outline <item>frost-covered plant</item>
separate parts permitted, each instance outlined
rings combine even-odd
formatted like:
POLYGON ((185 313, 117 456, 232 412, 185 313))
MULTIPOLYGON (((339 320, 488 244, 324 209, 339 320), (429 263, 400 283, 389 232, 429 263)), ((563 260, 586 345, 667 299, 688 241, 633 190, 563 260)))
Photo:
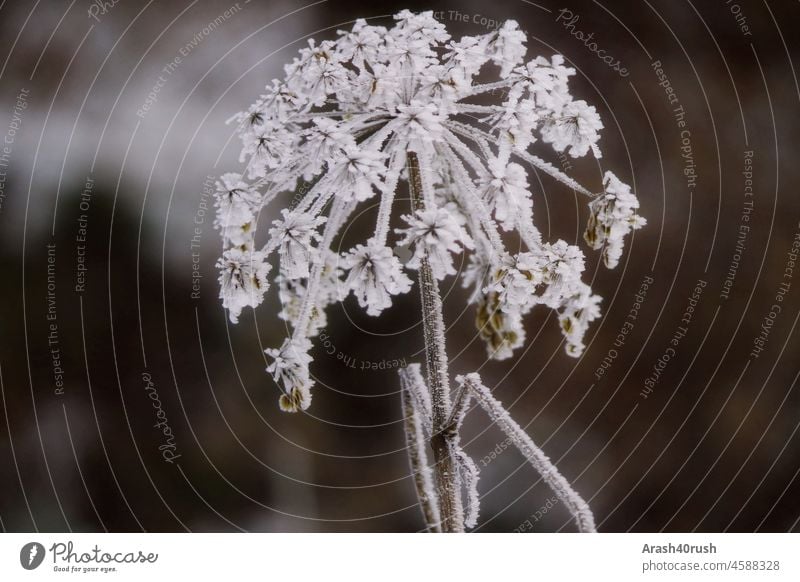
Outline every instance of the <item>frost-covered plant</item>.
MULTIPOLYGON (((259 306, 269 286, 270 256, 277 251, 281 315, 293 328, 281 347, 267 350, 270 372, 282 388, 280 407, 288 412, 306 409, 311 403, 312 339, 325 324, 325 308, 352 292, 361 307, 375 317, 413 287, 408 270, 417 271, 423 310, 427 383, 414 366, 401 372, 410 450, 422 506, 430 530, 459 531, 477 518, 477 468, 459 445, 458 432, 469 397, 452 404, 439 281, 457 273, 455 257, 463 252, 469 261, 460 278, 477 310, 476 322, 491 359, 509 358, 525 342, 524 318, 537 304, 556 310, 569 355, 580 356, 587 326, 599 316, 600 298, 581 280, 585 262, 581 249, 564 241, 545 242, 533 221, 533 201, 526 168, 545 173, 589 199, 589 223, 584 237, 591 248, 602 249, 606 266, 617 265, 626 235, 646 222, 636 214, 639 204, 629 187, 607 171, 601 194, 595 194, 528 150, 538 140, 574 157, 602 154, 597 146, 602 123, 594 107, 571 96, 567 82, 574 73, 559 55, 524 62, 526 36, 512 20, 494 32, 454 40, 432 14, 401 11, 391 29, 358 20, 350 31, 340 31, 336 40, 312 41, 249 109, 234 117, 242 143, 243 174, 224 174, 218 185, 216 223, 223 237, 223 254, 219 262, 222 303, 235 324, 243 308, 259 306), (341 253, 333 250, 340 232, 360 203, 379 198, 377 223, 372 237, 341 253), (256 243, 257 218, 262 209, 283 192, 300 192, 268 230, 265 244, 256 243), (396 210, 400 181, 407 181, 412 207, 396 210), (433 478, 427 467, 424 436, 430 440, 436 463, 433 478), (392 245, 408 246, 413 254, 404 266, 393 252, 392 245), (514 233, 523 249, 514 251, 505 241, 514 233), (470 492, 465 517, 461 500, 462 485, 470 492), (406 225, 393 230, 391 224, 398 217, 406 225)), ((461 382, 555 489, 566 496, 582 531, 594 529, 587 507, 475 376, 461 382)))

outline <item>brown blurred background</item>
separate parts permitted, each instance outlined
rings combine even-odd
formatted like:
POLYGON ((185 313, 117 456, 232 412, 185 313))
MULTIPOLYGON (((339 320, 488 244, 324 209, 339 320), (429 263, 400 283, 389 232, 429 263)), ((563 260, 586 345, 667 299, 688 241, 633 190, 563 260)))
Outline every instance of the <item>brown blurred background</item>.
MULTIPOLYGON (((306 415, 285 415, 277 409, 278 388, 265 372, 264 348, 279 345, 285 333, 273 291, 263 306, 230 327, 219 303, 214 265, 221 244, 204 206, 203 183, 237 167, 238 147, 225 120, 250 104, 308 37, 329 38, 360 16, 385 25, 399 8, 436 10, 454 35, 483 33, 496 22, 515 18, 529 34, 528 57, 561 53, 578 69, 572 93, 597 106, 605 124, 602 161, 572 160, 568 173, 596 189, 606 168, 635 185, 648 226, 637 234, 616 271, 606 271, 588 251, 588 274, 603 300, 603 320, 591 327, 589 348, 579 361, 564 356, 557 324, 545 310, 528 318, 529 346, 510 362, 487 362, 461 288, 455 284, 446 300, 453 374, 479 370, 496 394, 591 504, 602 531, 800 531, 800 403, 797 318, 800 311, 800 273, 784 278, 792 242, 800 228, 798 188, 798 3, 792 2, 653 0, 591 1, 319 2, 204 0, 101 3, 22 0, 0 4, 0 139, 5 139, 0 180, 1 333, 0 524, 4 531, 417 531, 423 526, 405 456, 396 370, 360 370, 361 362, 422 359, 417 297, 411 292, 378 320, 364 315, 352 298, 330 309, 326 340, 357 366, 353 369, 318 347, 313 371, 318 379, 313 404, 306 415), (706 283, 687 329, 650 392, 645 383, 668 350, 699 280, 706 283), (621 77, 569 31, 584 31, 629 71, 621 77), (625 343, 614 343, 644 282, 653 278, 625 343), (658 61, 686 114, 681 128, 655 69, 658 61), (681 130, 689 130, 695 187, 684 173, 681 130), (752 152, 753 197, 745 198, 745 152, 752 152), (201 273, 199 298, 192 298, 193 258, 201 273), (751 354, 764 324, 770 330, 762 352, 751 354), (148 111, 142 109, 161 75, 164 80, 148 111), (158 421, 167 422, 175 438, 167 444, 158 421), (60 362, 62 387, 55 384, 54 354, 60 362), (563 8, 580 18, 565 29, 563 8), (752 213, 743 218, 744 200, 754 200, 752 213)), ((477 409, 468 416, 463 442, 481 469, 482 508, 478 531, 570 531, 569 518, 537 476, 477 409)), ((536 218, 545 235, 577 241, 588 212, 574 194, 543 175, 535 190, 536 218)), ((369 228, 365 218, 352 229, 369 228)))

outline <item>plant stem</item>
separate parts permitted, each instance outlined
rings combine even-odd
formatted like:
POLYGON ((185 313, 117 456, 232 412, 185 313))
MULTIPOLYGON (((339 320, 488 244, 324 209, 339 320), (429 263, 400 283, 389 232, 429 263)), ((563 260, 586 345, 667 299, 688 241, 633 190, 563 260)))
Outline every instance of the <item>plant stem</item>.
MULTIPOLYGON (((432 422, 433 428, 431 442, 435 463, 435 480, 443 532, 464 532, 464 518, 460 487, 455 460, 452 454, 451 443, 454 435, 447 428, 451 406, 448 364, 444 341, 445 331, 440 293, 427 256, 420 261, 419 278, 425 344, 427 380, 432 402, 432 422)), ((414 209, 424 209, 423 189, 418 158, 415 152, 407 152, 407 166, 410 195, 414 209)))
POLYGON ((409 454, 409 458, 417 493, 427 530, 431 532, 441 532, 441 520, 438 508, 431 472, 428 466, 424 435, 420 413, 415 409, 412 394, 405 388, 402 395, 406 437, 409 454))
POLYGON ((478 374, 474 373, 456 380, 463 383, 466 389, 470 390, 473 396, 483 408, 492 421, 508 436, 510 440, 536 470, 574 517, 579 532, 596 532, 594 517, 587 503, 572 487, 546 455, 511 417, 509 413, 482 382, 478 374))

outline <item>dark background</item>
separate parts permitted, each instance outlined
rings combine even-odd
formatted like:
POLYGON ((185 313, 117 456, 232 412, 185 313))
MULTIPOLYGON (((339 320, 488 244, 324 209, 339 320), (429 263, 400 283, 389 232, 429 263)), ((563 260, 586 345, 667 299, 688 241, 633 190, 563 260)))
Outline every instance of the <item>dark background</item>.
MULTIPOLYGON (((751 34, 743 33, 727 1, 521 2, 240 2, 240 9, 189 51, 143 119, 136 115, 163 68, 209 23, 234 4, 228 1, 118 2, 96 21, 88 17, 89 1, 4 2, 0 10, 0 139, 7 134, 17 93, 29 89, 28 105, 12 146, 0 213, 0 389, 0 526, 7 531, 418 531, 422 526, 406 459, 396 372, 353 370, 317 348, 313 371, 319 380, 309 414, 287 415, 277 409, 278 388, 265 372, 264 348, 279 345, 285 334, 274 291, 256 312, 246 311, 238 326, 229 326, 219 302, 214 264, 221 246, 207 214, 201 231, 201 298, 191 299, 192 256, 189 245, 205 179, 240 168, 227 117, 249 105, 309 36, 328 39, 358 16, 384 23, 400 8, 440 10, 452 35, 484 33, 483 20, 516 19, 529 34, 528 57, 561 53, 578 69, 572 93, 597 106, 605 124, 601 165, 589 158, 572 162, 571 175, 596 189, 606 168, 634 185, 649 225, 638 233, 614 272, 599 266, 597 253, 587 252, 587 275, 603 301, 603 320, 594 323, 581 360, 564 356, 557 324, 545 309, 529 316, 527 349, 508 362, 487 362, 462 291, 456 284, 445 300, 453 374, 477 370, 593 507, 601 531, 797 531, 800 517, 800 395, 797 388, 800 275, 793 280, 758 359, 748 356, 783 278, 790 243, 799 230, 797 34, 800 8, 795 1, 737 1, 751 34), (685 110, 699 182, 690 193, 683 174, 680 132, 651 64, 659 59, 685 110), (47 244, 55 244, 57 325, 65 380, 64 394, 55 393, 47 325, 47 244), (754 213, 729 299, 720 295, 734 255, 742 212, 744 151, 753 151, 754 213), (666 350, 698 279, 707 282, 691 324, 651 395, 641 396, 645 380, 666 350), (88 223, 86 290, 74 292, 80 195, 88 176, 94 180, 88 223), (590 34, 631 72, 623 79, 555 21, 562 7, 581 17, 575 28, 590 34), (602 379, 596 377, 646 275, 654 279, 632 332, 602 379), (175 437, 177 462, 164 462, 155 412, 141 377, 149 372, 175 437)), ((481 470, 482 511, 477 531, 543 531, 572 530, 567 514, 516 452, 508 449, 486 462, 504 436, 476 409, 467 418, 463 441, 481 470)), ((338 352, 362 361, 422 359, 417 295, 409 293, 378 320, 364 315, 352 298, 331 308, 326 335, 338 352)), ((572 192, 544 176, 534 193, 536 220, 547 237, 578 241, 588 211, 572 192)))

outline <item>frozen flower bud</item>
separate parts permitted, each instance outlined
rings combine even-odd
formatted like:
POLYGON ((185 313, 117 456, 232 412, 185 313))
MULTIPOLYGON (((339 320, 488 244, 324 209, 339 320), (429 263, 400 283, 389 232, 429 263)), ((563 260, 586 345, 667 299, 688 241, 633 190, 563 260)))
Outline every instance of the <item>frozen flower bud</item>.
POLYGON ((535 133, 539 125, 540 115, 536 108, 533 99, 521 99, 517 96, 512 96, 503 104, 502 109, 499 113, 489 117, 489 121, 492 125, 493 131, 510 143, 515 151, 525 151, 537 139, 535 133))
POLYGON ((369 315, 377 316, 385 309, 392 305, 391 296, 408 292, 411 287, 411 281, 403 272, 400 262, 391 249, 372 239, 365 245, 358 245, 343 257, 342 266, 350 270, 346 283, 347 287, 352 291, 357 298, 360 306, 366 308, 369 315))
POLYGON ((562 66, 564 61, 562 55, 555 55, 549 60, 540 56, 514 69, 509 77, 512 83, 509 96, 516 98, 524 98, 532 100, 538 113, 543 117, 552 116, 563 107, 564 103, 572 100, 568 86, 568 77, 576 74, 574 69, 562 66))
POLYGON ((487 43, 486 38, 480 37, 465 37, 457 41, 451 41, 447 47, 448 51, 444 55, 445 62, 451 67, 460 71, 464 78, 471 80, 480 70, 485 63, 490 60, 491 54, 487 49, 487 43))
POLYGON ((527 51, 525 44, 527 38, 525 33, 520 30, 516 21, 512 20, 507 20, 491 38, 487 45, 487 53, 491 56, 494 63, 501 67, 500 76, 504 78, 508 77, 512 69, 518 65, 524 57, 527 51))
POLYGON ((319 107, 324 105, 329 95, 335 93, 340 86, 349 81, 348 72, 337 55, 335 42, 325 41, 317 48, 310 40, 309 47, 305 52, 301 52, 301 59, 296 63, 293 71, 287 79, 287 84, 292 91, 304 94, 309 105, 319 107))
POLYGON ((365 61, 364 68, 359 69, 357 76, 349 83, 340 89, 337 94, 343 110, 357 109, 367 107, 375 111, 386 111, 395 106, 398 94, 401 90, 402 79, 397 77, 393 68, 378 62, 374 62, 368 65, 365 61))
POLYGON ((244 307, 256 307, 263 301, 263 297, 269 286, 267 275, 272 267, 266 261, 266 255, 262 252, 252 252, 244 251, 238 248, 233 248, 224 252, 222 258, 218 261, 217 266, 220 270, 220 296, 224 306, 229 312, 229 316, 232 323, 237 323, 239 315, 244 307))
POLYGON ((476 313, 476 327, 487 348, 487 355, 491 358, 498 361, 507 359, 513 356, 513 351, 523 345, 526 336, 522 321, 522 312, 514 309, 504 309, 499 293, 490 291, 480 297, 476 313))
POLYGON ((310 388, 314 383, 310 377, 309 366, 313 358, 309 354, 311 347, 311 342, 305 338, 297 339, 287 338, 279 349, 270 348, 264 351, 273 361, 266 369, 277 383, 281 384, 284 391, 279 400, 279 407, 286 412, 296 412, 307 409, 311 402, 311 395, 310 388))
POLYGON ((537 301, 536 292, 541 276, 540 269, 522 270, 513 266, 505 266, 494 270, 493 283, 484 288, 484 293, 493 293, 497 296, 496 303, 497 307, 506 312, 521 311, 526 311, 537 301))
POLYGON ((243 135, 243 142, 244 146, 240 156, 240 161, 248 161, 247 171, 251 179, 263 178, 268 171, 279 167, 291 152, 293 144, 293 138, 287 130, 271 121, 266 121, 263 125, 255 126, 243 135))
POLYGON ((440 104, 446 111, 440 110, 440 113, 451 113, 460 93, 465 90, 468 86, 462 71, 439 65, 432 65, 420 73, 420 87, 417 93, 417 98, 424 101, 429 99, 440 104))
POLYGON ((508 231, 513 230, 521 217, 529 217, 531 213, 532 199, 528 187, 526 172, 523 167, 515 163, 509 163, 501 158, 496 158, 489 161, 487 165, 491 174, 491 179, 486 185, 489 197, 493 202, 495 217, 504 229, 508 231))
POLYGON ((539 304, 558 310, 563 333, 567 338, 567 353, 573 356, 582 350, 582 338, 589 324, 600 311, 595 307, 600 298, 591 295, 591 289, 579 279, 584 269, 583 253, 578 248, 563 241, 558 241, 554 244, 545 244, 532 251, 504 257, 500 264, 491 270, 491 281, 479 295, 476 325, 482 338, 486 343, 489 356, 496 360, 511 357, 513 350, 523 345, 525 336, 521 318, 534 307, 539 304))
POLYGON ((435 61, 436 54, 432 47, 430 40, 426 38, 418 36, 403 37, 395 35, 389 35, 386 39, 386 47, 387 55, 394 61, 402 65, 407 72, 411 72, 424 69, 427 66, 435 61))
POLYGON ((417 211, 413 216, 406 215, 402 217, 410 226, 405 229, 398 229, 397 233, 406 235, 399 244, 414 247, 414 253, 407 265, 411 268, 418 269, 423 258, 427 256, 434 275, 437 279, 441 279, 456 272, 453 264, 452 253, 459 253, 463 247, 472 248, 473 244, 469 236, 453 216, 445 210, 440 208, 417 211))
POLYGON ((351 60, 355 66, 361 67, 364 63, 376 60, 381 43, 381 39, 386 35, 387 31, 385 27, 371 26, 363 19, 357 19, 351 31, 338 31, 340 38, 338 42, 339 53, 342 60, 351 60))
POLYGON ((243 128, 255 129, 263 126, 269 122, 285 123, 303 103, 301 96, 290 90, 286 84, 275 79, 266 88, 266 93, 243 114, 238 115, 236 119, 243 128))
POLYGON ((225 173, 217 182, 217 190, 215 196, 215 205, 217 209, 215 227, 221 230, 226 247, 236 246, 241 247, 249 247, 256 227, 256 216, 260 207, 261 197, 259 193, 252 190, 248 184, 241 180, 241 175, 234 173, 225 173))
POLYGON ((572 296, 576 291, 584 286, 581 280, 581 276, 585 267, 583 252, 577 246, 571 245, 562 240, 552 244, 547 243, 542 246, 544 264, 541 275, 543 284, 547 286, 539 297, 539 302, 551 308, 556 309, 564 302, 565 298, 572 296))
POLYGON ((566 297, 572 296, 582 284, 581 275, 584 269, 584 258, 580 248, 560 240, 553 244, 545 243, 532 251, 520 253, 513 257, 506 257, 503 264, 495 269, 492 283, 484 290, 498 293, 500 308, 506 310, 527 310, 536 304, 542 304, 554 309, 562 305, 566 297))
POLYGON ((407 141, 421 140, 427 142, 435 141, 442 133, 441 119, 436 105, 432 103, 424 104, 415 100, 408 105, 402 104, 397 106, 397 113, 398 133, 407 141))
POLYGON ((385 171, 384 155, 379 152, 352 145, 347 148, 342 155, 337 157, 336 164, 331 170, 333 176, 331 187, 336 189, 342 197, 348 199, 352 197, 361 202, 372 197, 381 184, 381 177, 385 171))
POLYGON ((291 279, 309 277, 309 266, 315 250, 312 244, 320 238, 316 228, 325 222, 325 217, 315 217, 307 213, 282 210, 283 220, 275 220, 269 232, 271 239, 280 245, 280 265, 282 274, 291 279))
POLYGON ((554 149, 559 152, 566 151, 573 157, 583 157, 591 148, 596 158, 602 157, 596 144, 599 140, 599 130, 603 129, 603 125, 594 107, 589 105, 583 100, 569 102, 546 123, 542 129, 542 137, 544 142, 551 143, 554 149))
POLYGON ((241 175, 237 173, 227 173, 222 175, 216 184, 217 188, 215 199, 215 204, 218 211, 216 217, 217 224, 224 227, 231 226, 241 226, 253 221, 255 212, 259 211, 260 195, 252 190, 248 184, 241 179, 241 175))
POLYGON ((433 43, 443 43, 449 40, 450 36, 447 32, 444 25, 433 17, 433 11, 426 11, 419 13, 414 13, 409 10, 405 9, 393 16, 397 23, 390 32, 394 37, 412 40, 423 39, 433 43))
POLYGON ((603 300, 600 296, 592 294, 590 289, 586 284, 580 290, 566 301, 559 314, 559 320, 566 343, 566 353, 574 358, 581 355, 585 348, 583 340, 590 323, 600 316, 599 303, 603 300))
POLYGON ((639 209, 639 201, 631 191, 630 187, 618 179, 611 171, 605 173, 604 181, 605 193, 599 196, 589 204, 590 215, 584 237, 588 245, 594 249, 603 248, 603 256, 605 265, 609 268, 617 267, 624 245, 624 237, 630 232, 638 229, 646 224, 646 220, 635 212, 639 209))
POLYGON ((306 140, 307 156, 305 160, 306 167, 303 172, 304 177, 307 181, 322 171, 331 159, 344 155, 348 149, 356 147, 354 138, 336 121, 324 117, 313 120, 313 126, 304 133, 306 140))

